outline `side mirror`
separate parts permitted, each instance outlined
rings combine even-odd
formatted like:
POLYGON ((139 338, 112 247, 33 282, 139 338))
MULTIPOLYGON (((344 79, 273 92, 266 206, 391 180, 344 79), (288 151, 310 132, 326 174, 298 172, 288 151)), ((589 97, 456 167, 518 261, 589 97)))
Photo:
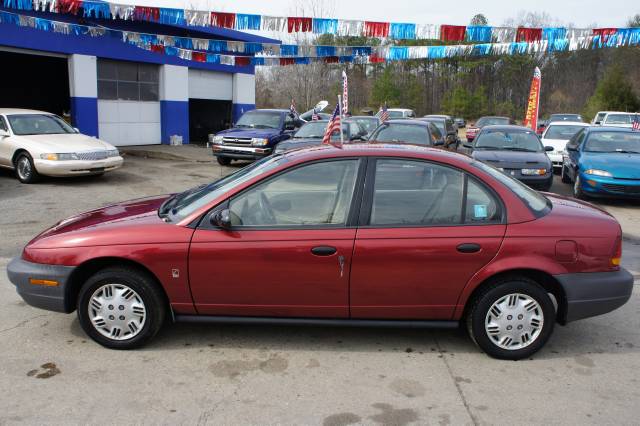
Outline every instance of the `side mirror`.
POLYGON ((550 152, 554 151, 554 147, 550 146, 545 146, 545 150, 546 152, 550 152))
POLYGON ((230 216, 230 212, 228 209, 224 209, 214 213, 214 214, 210 216, 210 223, 214 226, 221 228, 225 230, 230 230, 232 226, 230 216))
POLYGON ((6 130, 0 129, 0 137, 9 137, 10 135, 8 131, 6 130))
POLYGON ((290 131, 295 130, 296 126, 295 123, 291 122, 287 122, 286 124, 285 122, 284 130, 286 131, 290 131))
POLYGON ((434 142, 434 146, 444 146, 444 142, 441 138, 440 140, 438 140, 434 142))
POLYGON ((74 129, 76 133, 80 133, 80 131, 77 127, 73 127, 73 129, 74 129))
POLYGON ((595 121, 594 125, 595 124, 596 125, 600 125, 601 123, 601 121, 595 121))
POLYGON ((566 145, 566 150, 569 151, 577 151, 577 146, 573 145, 566 145))

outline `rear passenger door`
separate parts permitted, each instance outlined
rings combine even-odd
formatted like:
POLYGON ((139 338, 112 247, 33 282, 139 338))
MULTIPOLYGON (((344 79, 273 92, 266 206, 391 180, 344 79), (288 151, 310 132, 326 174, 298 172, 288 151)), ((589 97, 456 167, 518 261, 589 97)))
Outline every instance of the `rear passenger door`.
POLYGON ((496 255, 506 231, 504 207, 496 194, 483 184, 461 170, 433 162, 404 159, 381 158, 369 163, 359 227, 356 236, 350 282, 350 312, 352 318, 415 319, 449 320, 452 316, 459 296, 469 279, 496 255))

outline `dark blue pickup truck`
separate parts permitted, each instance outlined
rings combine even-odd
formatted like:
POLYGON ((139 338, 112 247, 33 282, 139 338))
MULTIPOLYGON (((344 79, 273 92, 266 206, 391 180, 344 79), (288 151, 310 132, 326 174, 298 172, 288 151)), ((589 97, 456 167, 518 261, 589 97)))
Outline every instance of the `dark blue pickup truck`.
POLYGON ((218 164, 229 165, 232 160, 256 160, 271 155, 279 142, 289 139, 303 121, 293 116, 288 109, 256 109, 245 113, 232 128, 220 132, 215 135, 213 141, 213 155, 217 157, 218 164))

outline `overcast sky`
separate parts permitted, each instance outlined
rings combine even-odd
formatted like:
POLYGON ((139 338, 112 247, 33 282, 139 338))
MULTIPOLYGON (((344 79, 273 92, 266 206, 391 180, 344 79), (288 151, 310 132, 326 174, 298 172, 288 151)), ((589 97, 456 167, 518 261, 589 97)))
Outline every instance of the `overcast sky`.
POLYGON ((585 27, 593 25, 617 27, 624 26, 630 16, 640 12, 640 3, 635 0, 538 0, 532 1, 516 0, 508 2, 504 0, 447 0, 441 1, 415 0, 301 0, 297 2, 290 0, 248 0, 230 1, 208 0, 114 0, 118 2, 163 7, 186 8, 278 16, 286 16, 292 13, 296 3, 322 2, 334 6, 334 18, 395 22, 466 25, 472 16, 482 12, 489 20, 490 25, 501 25, 508 19, 517 17, 518 13, 524 11, 546 12, 563 24, 572 24, 577 27, 585 27))

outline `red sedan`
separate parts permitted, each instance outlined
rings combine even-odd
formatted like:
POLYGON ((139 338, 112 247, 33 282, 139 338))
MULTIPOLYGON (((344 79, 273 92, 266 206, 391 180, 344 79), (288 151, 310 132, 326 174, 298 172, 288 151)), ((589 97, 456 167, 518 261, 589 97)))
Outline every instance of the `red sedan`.
POLYGON ((614 217, 586 203, 536 192, 491 167, 463 155, 411 145, 370 145, 312 148, 268 157, 216 182, 173 195, 131 201, 84 213, 63 221, 36 237, 8 267, 8 276, 26 302, 40 308, 69 313, 77 309, 80 324, 89 336, 106 347, 124 349, 139 347, 154 337, 166 320, 210 322, 248 322, 417 327, 457 327, 463 322, 476 343, 491 356, 513 360, 530 356, 547 342, 556 322, 563 323, 612 311, 625 303, 632 293, 633 277, 620 267, 621 229, 614 217))

